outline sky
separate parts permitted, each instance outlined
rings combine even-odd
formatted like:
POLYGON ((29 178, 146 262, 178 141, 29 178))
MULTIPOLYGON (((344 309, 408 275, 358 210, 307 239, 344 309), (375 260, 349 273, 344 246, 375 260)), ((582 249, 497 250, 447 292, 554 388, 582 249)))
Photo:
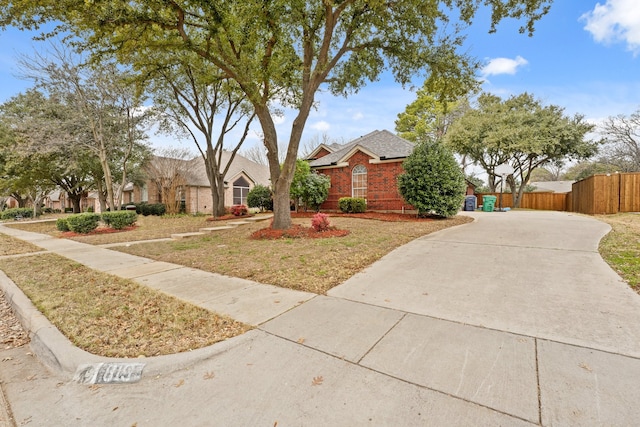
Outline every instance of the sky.
MULTIPOLYGON (((479 75, 483 82, 482 90, 505 98, 527 92, 539 99, 546 105, 552 104, 564 108, 567 115, 582 114, 590 121, 597 123, 611 116, 628 115, 640 109, 640 2, 636 0, 555 0, 548 14, 537 23, 533 37, 517 32, 521 22, 512 20, 504 21, 498 25, 496 34, 488 34, 490 20, 486 11, 480 13, 467 31, 466 52, 484 63, 479 75)), ((302 146, 325 135, 332 140, 345 142, 375 130, 394 130, 397 117, 415 98, 415 88, 403 87, 394 81, 390 74, 384 74, 378 81, 370 83, 356 94, 343 99, 322 91, 316 95, 317 108, 311 113, 302 138, 302 146)), ((31 41, 31 34, 11 28, 0 32, 0 103, 32 86, 30 82, 17 78, 16 59, 20 54, 29 54, 42 47, 42 43, 31 41)), ((196 150, 191 141, 177 141, 172 136, 150 134, 150 142, 157 147, 174 146, 196 150)), ((284 116, 277 119, 279 141, 287 140, 295 114, 286 110, 284 116)), ((260 129, 256 122, 245 145, 245 149, 260 143, 260 129)), ((413 83, 417 88, 423 84, 417 76, 413 83)))

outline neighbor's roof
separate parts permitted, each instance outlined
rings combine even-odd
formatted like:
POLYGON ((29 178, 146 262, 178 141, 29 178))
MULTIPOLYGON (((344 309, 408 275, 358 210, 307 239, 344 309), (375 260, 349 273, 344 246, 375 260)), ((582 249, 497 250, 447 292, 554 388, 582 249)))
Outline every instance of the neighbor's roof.
POLYGON ((333 152, 321 158, 310 161, 310 167, 334 166, 347 161, 356 151, 362 151, 371 156, 379 160, 403 159, 409 156, 414 150, 414 144, 386 130, 377 130, 370 133, 341 146, 332 145, 333 152))
MULTIPOLYGON (((230 167, 224 179, 227 181, 232 180, 243 172, 256 184, 261 184, 266 186, 270 186, 270 176, 268 167, 252 161, 238 154, 236 154, 230 167)), ((189 161, 192 165, 190 171, 191 175, 188 179, 188 184, 194 186, 210 187, 210 183, 208 179, 205 167, 204 160, 199 156, 189 161)), ((220 169, 223 169, 228 163, 232 153, 228 151, 223 151, 222 153, 220 169)))
POLYGON ((567 193, 572 191, 572 184, 576 181, 565 180, 567 181, 548 181, 530 182, 530 185, 536 187, 534 192, 548 192, 563 193, 567 193))

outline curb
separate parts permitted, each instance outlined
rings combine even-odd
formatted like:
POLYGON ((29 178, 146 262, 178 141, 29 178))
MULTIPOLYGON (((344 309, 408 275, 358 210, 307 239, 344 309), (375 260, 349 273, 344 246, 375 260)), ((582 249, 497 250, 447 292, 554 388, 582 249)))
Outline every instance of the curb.
POLYGON ((0 270, 0 287, 23 327, 29 333, 31 349, 40 361, 52 371, 68 380, 72 380, 79 367, 86 364, 107 363, 145 363, 143 376, 156 376, 166 374, 187 368, 201 361, 208 359, 253 340, 259 331, 255 329, 238 336, 201 348, 186 352, 167 355, 136 358, 116 358, 99 356, 88 352, 77 347, 67 338, 39 311, 22 291, 4 272, 0 270))

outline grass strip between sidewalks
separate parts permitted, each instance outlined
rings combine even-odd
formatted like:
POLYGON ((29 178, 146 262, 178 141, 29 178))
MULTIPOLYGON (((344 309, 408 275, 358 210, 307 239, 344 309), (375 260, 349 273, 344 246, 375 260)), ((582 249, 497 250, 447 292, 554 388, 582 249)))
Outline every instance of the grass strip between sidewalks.
POLYGON ((206 346, 246 332, 251 327, 225 316, 221 316, 128 280, 92 270, 75 262, 54 254, 45 254, 11 259, 0 259, 0 267, 22 290, 51 322, 78 347, 96 355, 130 358, 178 353, 206 346))
POLYGON ((10 236, 0 233, 0 256, 18 255, 42 251, 42 249, 32 244, 10 236))

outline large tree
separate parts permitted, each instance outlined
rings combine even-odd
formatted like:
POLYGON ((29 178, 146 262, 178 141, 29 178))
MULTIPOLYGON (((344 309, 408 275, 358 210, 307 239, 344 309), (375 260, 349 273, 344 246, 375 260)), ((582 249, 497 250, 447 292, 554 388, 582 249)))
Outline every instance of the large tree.
POLYGON ((535 22, 548 11, 553 0, 446 0, 425 2, 420 0, 376 1, 367 0, 321 1, 248 0, 216 2, 129 0, 113 0, 98 2, 67 0, 0 0, 0 24, 33 28, 46 21, 60 20, 63 28, 83 38, 90 49, 116 54, 123 63, 131 61, 132 53, 142 48, 176 52, 191 51, 210 62, 238 84, 253 106, 262 128, 274 194, 274 228, 290 228, 289 189, 294 173, 299 143, 317 91, 324 84, 335 94, 347 94, 378 78, 384 70, 390 69, 398 82, 409 83, 418 71, 424 71, 432 77, 469 75, 475 72, 476 61, 458 53, 464 38, 460 36, 465 25, 470 25, 481 4, 491 9, 491 32, 503 18, 511 17, 524 20, 521 32, 533 32, 535 22), (273 106, 275 102, 298 109, 292 124, 285 160, 281 166, 273 106))
POLYGON ((606 163, 615 165, 617 170, 623 172, 640 172, 640 109, 628 116, 620 115, 613 117, 609 117, 600 127, 600 132, 607 142, 605 148, 602 159, 606 163))
POLYGON ((178 63, 169 55, 142 51, 138 53, 146 58, 146 62, 138 61, 138 66, 147 81, 154 100, 154 109, 160 118, 161 129, 167 133, 178 133, 188 136, 195 144, 204 162, 213 201, 212 212, 214 218, 225 214, 224 195, 224 179, 238 151, 246 139, 255 114, 245 95, 234 81, 225 77, 224 73, 207 61, 190 52, 185 52, 178 63), (240 133, 231 139, 229 134, 236 129, 240 133), (228 159, 223 159, 223 151, 229 151, 228 159))
POLYGON ((439 79, 428 79, 416 94, 416 99, 408 105, 402 113, 398 114, 398 118, 395 122, 396 130, 401 137, 415 143, 441 140, 454 120, 462 115, 469 107, 468 97, 477 91, 480 84, 473 76, 445 76, 439 79))
MULTIPOLYGON (((11 132, 13 138, 8 144, 6 140, 0 146, 5 152, 3 158, 11 161, 5 165, 14 165, 3 173, 12 175, 13 183, 31 183, 38 182, 37 186, 45 190, 56 185, 66 192, 74 207, 74 212, 80 212, 80 201, 87 193, 93 180, 90 172, 91 154, 78 148, 74 143, 78 136, 74 131, 78 128, 75 113, 58 99, 48 97, 33 88, 24 93, 15 96, 0 106, 0 119, 11 132)), ((43 198, 36 189, 29 191, 36 198, 43 198)))
POLYGON ((143 97, 132 82, 132 74, 113 62, 88 63, 80 56, 74 54, 64 46, 52 44, 49 52, 45 54, 37 53, 30 57, 24 56, 20 61, 20 67, 24 76, 33 80, 41 90, 58 99, 66 106, 73 109, 76 115, 76 125, 74 145, 84 151, 89 150, 97 158, 102 169, 102 181, 100 195, 101 208, 115 210, 120 208, 122 192, 128 181, 128 172, 144 158, 148 150, 144 142, 146 136, 143 128, 146 118, 146 112, 142 107, 143 97))
POLYGON ((534 169, 559 161, 586 159, 596 154, 599 142, 585 139, 586 135, 593 130, 594 126, 585 122, 583 116, 577 114, 572 117, 565 116, 563 109, 554 105, 545 106, 531 95, 526 93, 504 100, 492 94, 483 94, 479 97, 477 107, 468 111, 452 124, 444 140, 454 151, 467 156, 484 169, 488 176, 490 189, 495 192, 498 177, 495 170, 498 165, 508 163, 515 172, 505 178, 511 190, 514 198, 514 206, 518 207, 523 193, 534 169))

